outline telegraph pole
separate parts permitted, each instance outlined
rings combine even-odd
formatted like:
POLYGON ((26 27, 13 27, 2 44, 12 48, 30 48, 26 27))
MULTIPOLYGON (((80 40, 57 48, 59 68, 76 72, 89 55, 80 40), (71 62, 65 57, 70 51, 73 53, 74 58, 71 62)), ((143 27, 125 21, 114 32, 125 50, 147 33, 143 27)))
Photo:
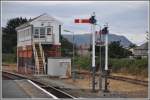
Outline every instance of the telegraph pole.
POLYGON ((108 68, 108 34, 106 32, 105 39, 105 69, 107 72, 108 68))
POLYGON ((73 51, 72 49, 72 63, 73 71, 72 69, 73 79, 75 82, 76 78, 76 69, 74 64, 75 56, 75 39, 74 35, 75 35, 73 31, 65 30, 63 31, 72 33, 72 38, 73 42, 72 45, 73 43, 72 47, 73 51))
POLYGON ((74 69, 73 72, 73 79, 75 82, 76 76, 75 65, 74 65, 75 53, 75 49, 74 51, 75 47, 74 44, 75 46, 74 41, 74 32, 72 32, 73 34, 73 58, 72 62, 73 68, 74 69))
POLYGON ((99 65, 99 73, 100 71, 99 76, 99 89, 101 92, 102 88, 102 67, 101 60, 102 62, 101 57, 101 50, 102 42, 102 38, 101 34, 102 36, 101 32, 102 34, 101 30, 101 26, 100 28, 99 34, 100 38, 99 36, 100 40, 99 51, 99 62, 100 60, 99 65))

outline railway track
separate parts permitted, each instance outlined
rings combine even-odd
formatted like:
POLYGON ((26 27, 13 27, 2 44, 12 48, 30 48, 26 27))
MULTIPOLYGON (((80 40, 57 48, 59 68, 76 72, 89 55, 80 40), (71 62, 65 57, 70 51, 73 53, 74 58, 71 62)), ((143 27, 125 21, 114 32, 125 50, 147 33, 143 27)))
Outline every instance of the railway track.
POLYGON ((53 94, 57 97, 60 98, 69 98, 67 99, 71 98, 69 99, 74 99, 76 98, 67 93, 52 86, 48 85, 46 85, 38 81, 32 80, 32 81, 44 89, 53 94))
POLYGON ((127 78, 128 77, 115 76, 109 75, 111 76, 108 76, 109 79, 120 80, 118 81, 123 81, 131 83, 140 85, 145 86, 147 87, 148 85, 148 81, 139 80, 135 79, 127 78))
POLYGON ((20 76, 6 72, 2 72, 2 78, 7 79, 16 80, 27 79, 24 77, 20 76))
MULTIPOLYGON (((122 81, 131 83, 140 85, 148 87, 148 81, 146 81, 135 79, 124 77, 120 76, 116 76, 110 75, 107 77, 110 79, 122 81)), ((81 73, 81 72, 77 74, 79 74, 88 75, 92 73, 87 72, 83 72, 81 73)), ((96 76, 99 76, 98 72, 97 74, 96 72, 96 76)), ((103 77, 104 77, 104 76, 103 75, 103 77)))
MULTIPOLYGON (((34 83, 38 86, 52 94, 58 98, 65 98, 70 99, 74 99, 76 98, 71 95, 61 90, 49 85, 47 85, 34 79, 30 79, 30 77, 28 80, 32 81, 34 83)), ((24 79, 28 79, 27 78, 14 74, 7 72, 2 72, 2 77, 6 79, 19 80, 24 79)))
MULTIPOLYGON (((52 94, 58 98, 65 98, 70 99, 74 99, 77 98, 67 93, 62 90, 59 89, 59 87, 54 87, 48 84, 44 83, 43 83, 40 81, 36 79, 24 77, 19 75, 8 73, 10 72, 3 72, 2 76, 8 79, 20 79, 18 80, 23 79, 25 79, 30 80, 43 89, 47 91, 52 94)), ((140 85, 145 86, 147 87, 148 85, 148 81, 144 81, 135 79, 128 78, 119 76, 108 76, 109 79, 117 80, 131 83, 140 85)))

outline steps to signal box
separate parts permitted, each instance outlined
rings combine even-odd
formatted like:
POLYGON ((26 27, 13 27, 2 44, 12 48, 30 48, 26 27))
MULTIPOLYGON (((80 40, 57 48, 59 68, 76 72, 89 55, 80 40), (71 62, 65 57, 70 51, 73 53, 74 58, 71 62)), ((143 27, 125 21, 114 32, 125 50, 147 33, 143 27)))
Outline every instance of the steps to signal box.
POLYGON ((41 56, 39 44, 37 44, 36 43, 35 48, 37 52, 37 55, 39 62, 38 61, 39 65, 39 74, 44 74, 44 67, 43 60, 41 56))

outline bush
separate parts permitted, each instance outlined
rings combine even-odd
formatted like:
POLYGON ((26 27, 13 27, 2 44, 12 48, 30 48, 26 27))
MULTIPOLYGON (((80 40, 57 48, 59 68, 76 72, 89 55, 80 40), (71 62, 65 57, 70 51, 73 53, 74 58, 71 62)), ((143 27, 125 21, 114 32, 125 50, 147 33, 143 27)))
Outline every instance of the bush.
POLYGON ((144 58, 146 59, 131 59, 126 58, 122 59, 109 59, 109 64, 113 65, 112 66, 112 72, 117 72, 128 73, 134 75, 148 76, 148 59, 144 58))
POLYGON ((91 58, 89 57, 85 57, 81 56, 83 57, 80 56, 76 56, 74 62, 75 66, 80 67, 82 69, 90 69, 91 67, 91 58))
MULTIPOLYGON (((115 58, 109 58, 109 63, 107 64, 111 65, 112 71, 112 72, 117 73, 126 73, 132 75, 141 76, 148 77, 148 59, 144 58, 145 59, 135 59, 123 58, 119 59, 115 58)), ((90 57, 76 56, 75 59, 74 63, 76 68, 87 69, 87 70, 91 69, 91 59, 90 57)), ((105 63, 104 59, 105 60, 103 57, 101 64, 102 62, 102 67, 104 68, 105 63)), ((99 63, 99 59, 97 57, 96 61, 96 65, 100 64, 99 63)))

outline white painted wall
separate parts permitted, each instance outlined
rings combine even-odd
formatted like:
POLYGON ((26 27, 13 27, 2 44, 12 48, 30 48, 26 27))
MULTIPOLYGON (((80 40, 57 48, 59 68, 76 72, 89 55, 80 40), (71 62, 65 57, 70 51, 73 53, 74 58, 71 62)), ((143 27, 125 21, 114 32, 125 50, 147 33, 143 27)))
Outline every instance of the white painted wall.
POLYGON ((31 40, 32 36, 31 38, 32 30, 30 25, 29 27, 28 27, 21 29, 17 30, 17 46, 20 46, 31 45, 31 40))
MULTIPOLYGON (((45 27, 52 26, 53 28, 53 44, 58 45, 60 45, 59 37, 60 39, 59 34, 59 25, 61 25, 63 24, 57 21, 55 21, 57 20, 47 15, 43 15, 45 16, 42 16, 35 20, 30 23, 34 26, 32 27, 45 27)), ((46 42, 48 42, 47 40, 46 42)))
POLYGON ((71 76, 71 59, 69 58, 48 58, 48 66, 47 71, 48 69, 48 75, 55 76, 68 76, 66 74, 69 67, 70 73, 71 76))
MULTIPOLYGON (((46 37, 45 38, 41 38, 40 40, 36 38, 35 42, 36 41, 43 43, 48 43, 56 45, 60 45, 61 44, 59 40, 60 36, 59 38, 59 25, 62 25, 62 23, 58 21, 54 18, 46 14, 42 16, 41 16, 38 18, 30 22, 29 21, 29 25, 33 25, 33 29, 35 27, 45 27, 52 26, 53 28, 53 34, 51 35, 47 35, 46 31, 45 34, 46 37)), ((32 36, 31 38, 31 34, 33 34, 31 28, 31 26, 21 29, 17 30, 17 46, 20 46, 31 45, 32 41, 31 43, 32 36), (24 34, 28 31, 25 30, 28 30, 29 28, 29 30, 28 34, 24 34)))
POLYGON ((59 24, 57 23, 52 24, 55 26, 54 29, 54 43, 55 45, 59 45, 60 44, 59 37, 60 39, 59 34, 59 24))

